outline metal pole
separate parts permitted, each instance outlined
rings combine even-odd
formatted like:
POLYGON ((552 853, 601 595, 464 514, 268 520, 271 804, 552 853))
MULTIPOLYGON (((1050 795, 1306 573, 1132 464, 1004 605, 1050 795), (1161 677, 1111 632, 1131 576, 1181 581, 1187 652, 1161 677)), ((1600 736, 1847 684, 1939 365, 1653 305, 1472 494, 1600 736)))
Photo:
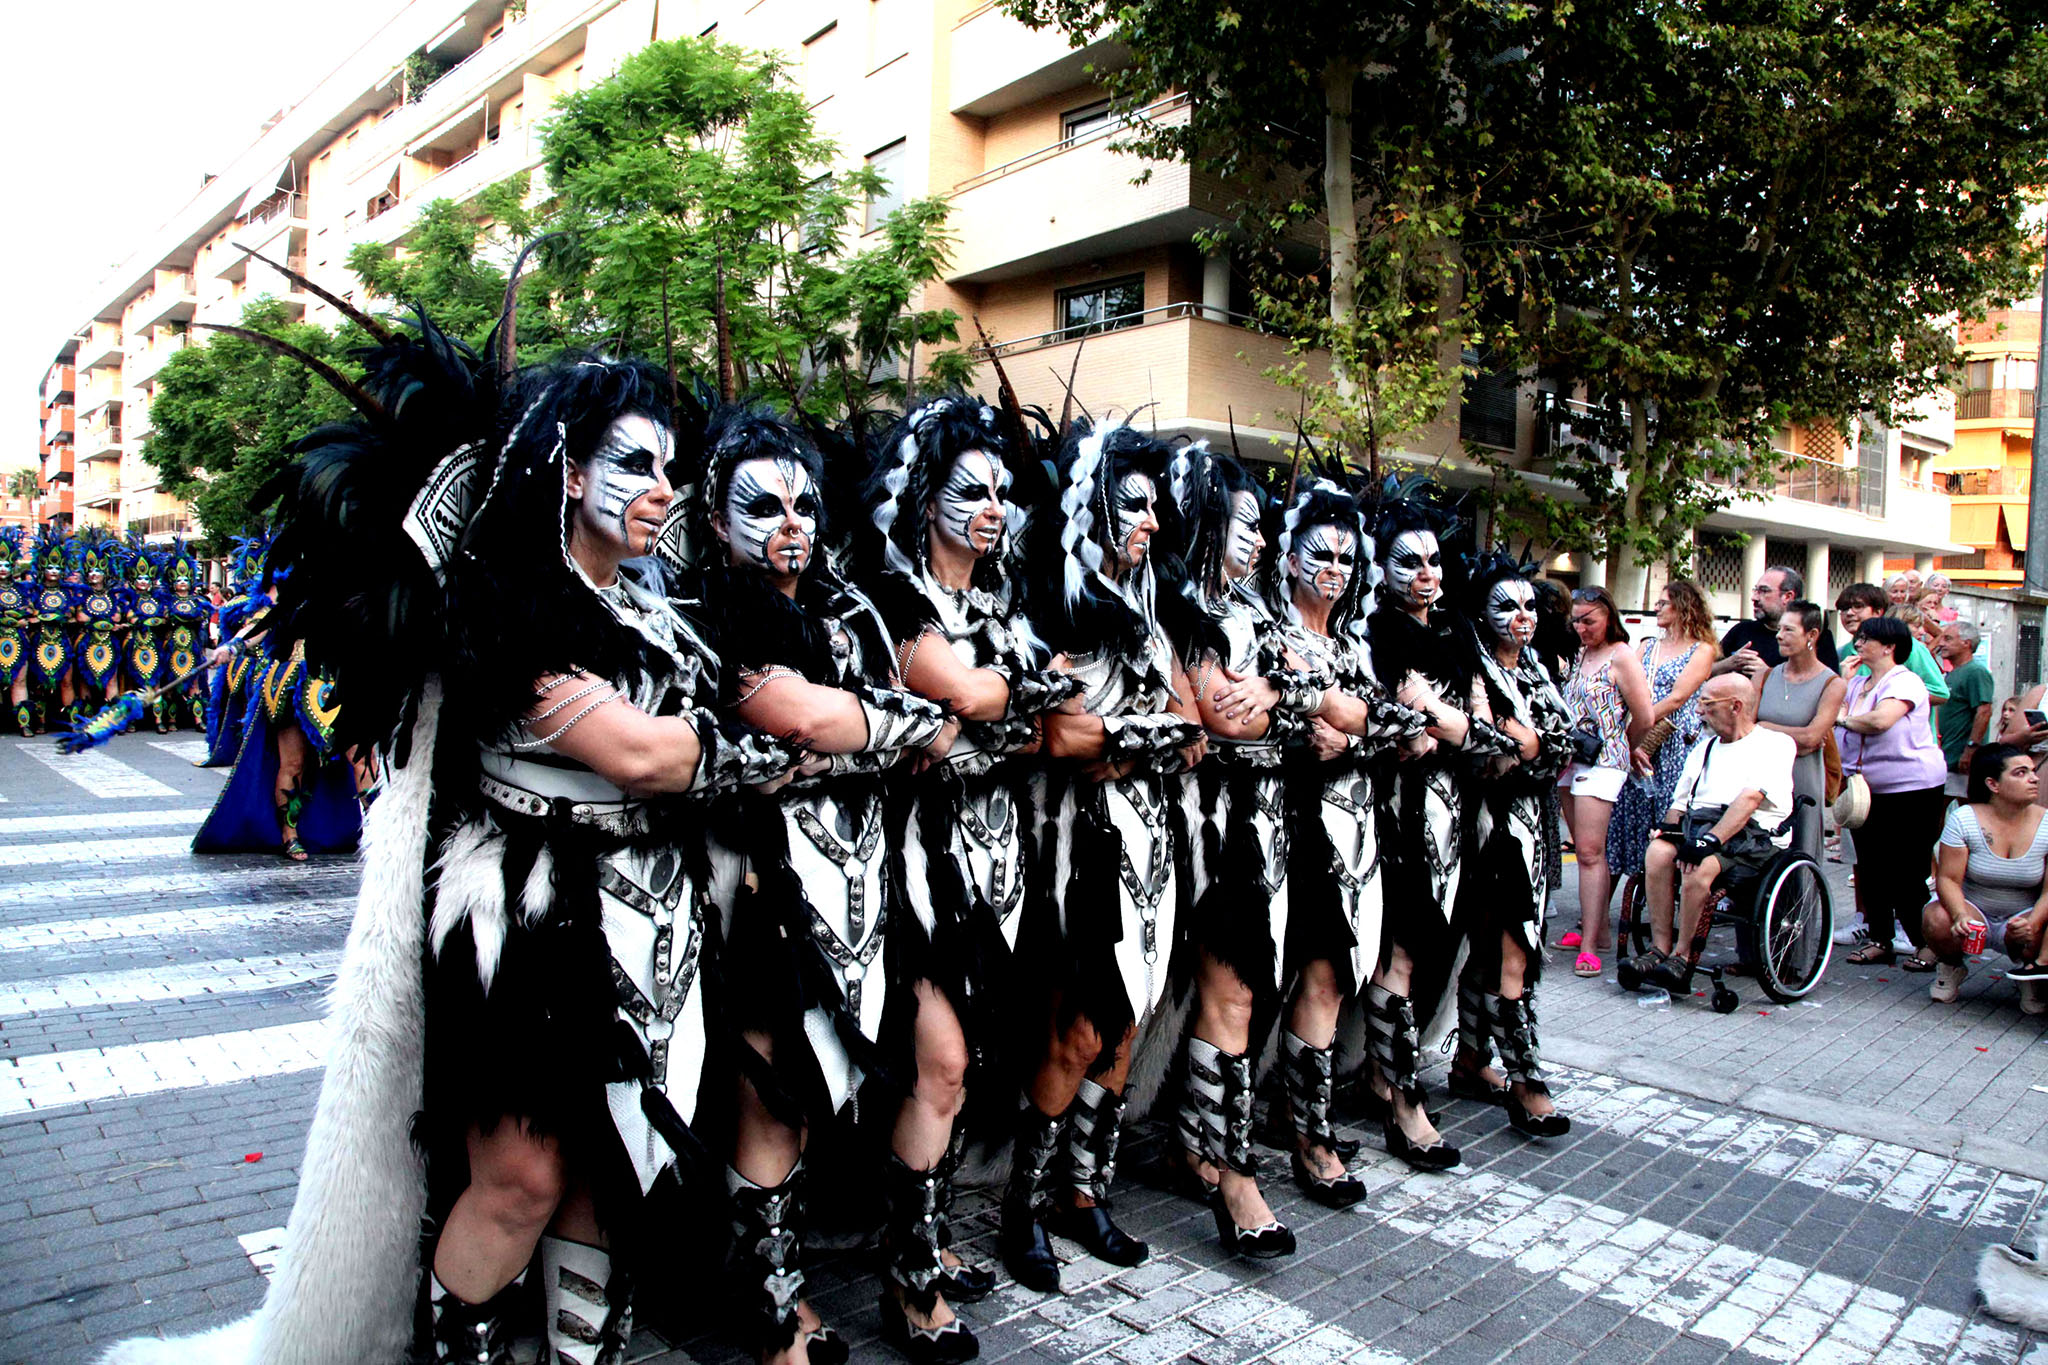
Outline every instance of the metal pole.
POLYGON ((2034 400, 2029 501, 2029 518, 2023 586, 2029 595, 2048 595, 2048 504, 2048 451, 2048 225, 2044 225, 2044 252, 2041 323, 2037 357, 2037 374, 2034 400))

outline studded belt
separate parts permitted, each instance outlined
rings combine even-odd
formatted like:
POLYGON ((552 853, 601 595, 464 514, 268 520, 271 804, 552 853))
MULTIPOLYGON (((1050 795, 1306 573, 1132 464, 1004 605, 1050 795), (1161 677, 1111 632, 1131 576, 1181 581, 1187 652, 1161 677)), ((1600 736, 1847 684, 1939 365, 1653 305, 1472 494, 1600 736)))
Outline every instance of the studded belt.
POLYGON ((555 816, 615 836, 636 836, 650 832, 653 826, 653 808, 644 802, 596 802, 576 801, 566 798, 550 798, 498 780, 488 775, 479 775, 480 789, 487 799, 512 812, 535 817, 555 816))

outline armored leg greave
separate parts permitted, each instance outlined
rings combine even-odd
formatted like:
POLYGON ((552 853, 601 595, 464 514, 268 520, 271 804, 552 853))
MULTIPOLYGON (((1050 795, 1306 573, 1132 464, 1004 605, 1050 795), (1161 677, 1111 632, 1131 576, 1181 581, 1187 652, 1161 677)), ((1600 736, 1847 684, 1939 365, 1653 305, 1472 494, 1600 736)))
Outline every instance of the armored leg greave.
POLYGON ((1256 1175, 1257 1167, 1251 1144, 1253 1113, 1252 1070, 1248 1055, 1228 1054, 1196 1036, 1187 1041, 1184 1095, 1178 1117, 1182 1143, 1190 1150, 1217 1167, 1248 1176, 1256 1175))
POLYGON ((608 1295, 612 1271, 612 1259, 606 1250, 565 1239, 545 1235, 540 1242, 546 1322, 546 1337, 552 1365, 615 1365, 622 1359, 630 1328, 630 1305, 613 1310, 608 1295))
POLYGON ((1374 983, 1367 987, 1371 1054, 1385 1081, 1413 1104, 1422 1104, 1423 1095, 1418 1077, 1421 1047, 1420 1034, 1411 998, 1390 992, 1374 983))
POLYGON ((731 1265, 736 1291, 744 1297, 746 1309, 752 1314, 756 1346, 769 1354, 789 1348, 800 1330, 798 1307, 805 1282, 800 1264, 803 1216, 801 1192, 803 1169, 801 1159, 780 1184, 772 1187, 759 1186, 729 1166, 725 1177, 733 1208, 731 1265))
POLYGON ((510 1312, 527 1275, 523 1269, 517 1278, 482 1304, 469 1304, 449 1292, 435 1276, 430 1275, 430 1305, 432 1340, 432 1360, 438 1365, 510 1365, 512 1337, 509 1320, 510 1312))

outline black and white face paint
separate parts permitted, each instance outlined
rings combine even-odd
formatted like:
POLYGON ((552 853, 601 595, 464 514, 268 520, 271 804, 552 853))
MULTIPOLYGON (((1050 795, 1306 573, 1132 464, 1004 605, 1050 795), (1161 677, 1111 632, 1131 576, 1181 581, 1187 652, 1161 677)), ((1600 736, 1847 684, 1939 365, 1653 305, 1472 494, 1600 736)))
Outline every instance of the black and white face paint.
POLYGON ((970 449, 954 459, 933 502, 932 517, 935 533, 948 544, 980 557, 990 553, 998 546, 1006 523, 1007 509, 1004 498, 1010 479, 1008 471, 988 452, 970 449))
POLYGON ((1488 627, 1496 640, 1525 645, 1532 639, 1537 622, 1536 600, 1533 585, 1521 578, 1507 578, 1496 584, 1489 595, 1485 614, 1488 627))
POLYGON ((1388 551, 1384 567, 1385 577, 1395 596, 1412 607, 1427 607, 1441 594, 1442 557, 1435 533, 1426 530, 1403 532, 1394 539, 1388 551))
POLYGON ((807 467, 793 456, 748 458, 733 470, 724 507, 725 526, 734 562, 748 564, 779 575, 799 575, 808 564, 816 531, 818 504, 807 467))
POLYGON ((1139 473, 1128 473, 1117 484, 1113 497, 1116 520, 1116 544, 1120 567, 1133 568, 1144 558, 1151 535, 1158 527, 1156 508, 1156 486, 1149 476, 1139 473))
POLYGON ((1351 531, 1334 525, 1322 524, 1311 527, 1297 542, 1293 554, 1297 581, 1327 602, 1334 602, 1344 594, 1356 572, 1357 564, 1357 539, 1351 531))
POLYGON ((666 508, 658 510, 635 506, 662 483, 664 471, 673 457, 673 433, 642 414, 630 414, 611 423, 583 470, 585 481, 577 518, 588 533, 628 555, 646 553, 659 533, 666 508))
POLYGON ((1230 519, 1225 538, 1224 557, 1226 576, 1233 581, 1249 577, 1256 568, 1264 546, 1257 499, 1251 492, 1236 492, 1231 495, 1230 519))

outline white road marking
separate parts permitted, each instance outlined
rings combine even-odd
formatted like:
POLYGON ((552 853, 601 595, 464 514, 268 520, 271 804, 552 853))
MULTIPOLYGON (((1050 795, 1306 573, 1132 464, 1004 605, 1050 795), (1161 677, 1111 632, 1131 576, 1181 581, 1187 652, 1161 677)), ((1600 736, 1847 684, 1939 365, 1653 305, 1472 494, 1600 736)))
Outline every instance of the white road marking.
POLYGON ((22 749, 29 757, 98 799, 128 799, 179 795, 176 789, 97 749, 67 756, 53 747, 33 746, 22 749))
POLYGON ((340 958, 339 950, 241 958, 0 982, 0 1016, 262 990, 320 979, 333 974, 340 958))
POLYGON ((206 807, 201 808, 11 817, 0 818, 0 835, 147 827, 166 827, 182 823, 195 828, 210 813, 206 807))
POLYGON ((278 1263, 283 1247, 285 1228, 279 1227, 239 1235, 237 1239, 255 1268, 268 1279, 273 1275, 278 1263))
POLYGON ((69 919, 0 927, 0 952, 46 951, 77 944, 144 938, 193 936, 261 926, 274 927, 323 925, 346 922, 353 915, 354 897, 344 897, 264 903, 198 906, 188 909, 69 919))
POLYGON ((360 873, 354 862, 317 862, 311 865, 290 864, 281 858, 270 858, 259 866, 218 866, 211 861, 183 863, 185 868, 205 868, 193 871, 159 871, 153 875, 101 877, 77 876, 57 880, 29 878, 0 885, 0 907, 60 903, 68 906, 91 899, 145 897, 169 900, 181 897, 210 902, 246 891, 285 889, 309 897, 337 893, 353 895, 360 873))
POLYGON ((190 1038, 0 1059, 0 1115, 28 1113, 95 1100, 225 1084, 316 1069, 323 1066, 328 1043, 328 1023, 325 1019, 190 1038))
MULTIPOLYGON (((175 740, 156 739, 147 741, 150 747, 170 754, 196 765, 204 761, 210 751, 206 740, 195 735, 175 740)), ((228 769, 219 769, 224 775, 228 769)))
MULTIPOLYGON (((22 867, 73 862, 100 862, 164 857, 191 854, 192 834, 184 833, 166 836, 120 837, 97 841, 67 841, 6 846, 0 844, 0 868, 22 867)), ((65 886, 65 882, 45 882, 41 889, 46 896, 65 886)))

